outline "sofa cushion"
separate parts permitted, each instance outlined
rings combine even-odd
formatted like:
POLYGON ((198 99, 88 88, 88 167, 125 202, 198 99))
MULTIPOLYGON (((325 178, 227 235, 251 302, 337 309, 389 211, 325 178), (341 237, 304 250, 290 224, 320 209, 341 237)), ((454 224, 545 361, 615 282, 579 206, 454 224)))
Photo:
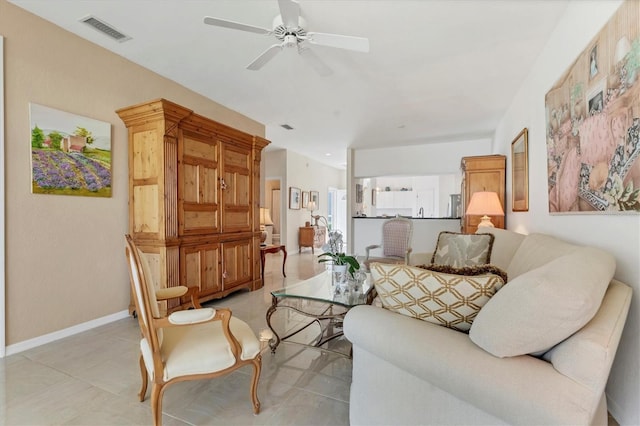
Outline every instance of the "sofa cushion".
POLYGON ((494 239, 493 234, 460 234, 447 231, 443 231, 439 235, 436 247, 431 260, 431 264, 440 264, 458 267, 485 264, 490 262, 492 246, 494 239))
POLYGON ((471 276, 487 274, 494 274, 500 276, 505 284, 508 282, 508 276, 506 272, 498 267, 492 264, 458 267, 453 267, 448 265, 430 264, 416 265, 419 268, 447 274, 471 276))
POLYGON ((544 265, 553 260, 570 253, 581 247, 577 245, 571 244, 551 236, 543 234, 538 234, 534 233, 527 236, 518 247, 507 269, 510 278, 513 279, 526 272, 544 265))
POLYGON ((371 266, 371 273, 376 291, 384 308, 407 316, 427 321, 461 331, 468 331, 479 311, 504 283, 500 276, 488 273, 472 276, 456 275, 436 272, 406 265, 397 265, 374 263, 371 266))
POLYGON ((483 227, 485 228, 479 228, 479 233, 491 233, 494 237, 491 254, 491 264, 500 268, 508 273, 508 268, 517 250, 527 236, 527 235, 503 229, 497 228, 483 227))
POLYGON ((570 253, 514 278, 484 306, 473 323, 470 332, 470 337, 474 343, 497 357, 506 357, 527 354, 541 354, 568 337, 584 326, 596 313, 615 270, 615 261, 612 256, 601 250, 588 247, 581 247, 570 253))

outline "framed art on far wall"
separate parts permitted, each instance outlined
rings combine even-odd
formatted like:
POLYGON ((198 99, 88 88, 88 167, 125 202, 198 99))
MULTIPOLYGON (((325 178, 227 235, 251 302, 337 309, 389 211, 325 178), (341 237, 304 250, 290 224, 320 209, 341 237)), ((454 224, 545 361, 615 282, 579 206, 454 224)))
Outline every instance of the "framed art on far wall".
POLYGON ((516 212, 529 210, 528 189, 528 129, 524 128, 513 141, 511 145, 512 179, 512 211, 516 212))
POLYGON ((319 192, 317 191, 310 191, 310 201, 314 201, 317 209, 319 208, 319 192))
POLYGON ((302 209, 307 208, 309 201, 309 192, 307 191, 303 191, 302 194, 302 209))
POLYGON ((301 190, 298 188, 294 187, 290 187, 289 190, 289 209, 296 209, 294 210, 300 209, 301 201, 301 190))

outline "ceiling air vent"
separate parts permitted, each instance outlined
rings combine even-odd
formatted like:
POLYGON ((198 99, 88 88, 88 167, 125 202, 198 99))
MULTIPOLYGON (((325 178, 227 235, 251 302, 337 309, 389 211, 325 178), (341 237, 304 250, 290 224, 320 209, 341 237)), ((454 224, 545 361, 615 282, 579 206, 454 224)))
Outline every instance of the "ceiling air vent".
POLYGON ((293 127, 287 124, 282 124, 281 127, 287 130, 293 130, 293 127))
POLYGON ((124 42, 131 39, 131 37, 129 37, 105 22, 91 15, 80 19, 80 22, 84 23, 102 33, 106 35, 116 41, 120 42, 124 42))

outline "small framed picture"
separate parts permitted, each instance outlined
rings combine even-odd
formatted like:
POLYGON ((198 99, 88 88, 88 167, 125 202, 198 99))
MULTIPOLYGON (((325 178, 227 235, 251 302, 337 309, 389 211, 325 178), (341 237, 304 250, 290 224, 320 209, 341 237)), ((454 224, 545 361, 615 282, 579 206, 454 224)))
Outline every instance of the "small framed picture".
POLYGON ((301 190, 298 188, 294 187, 290 187, 289 190, 289 208, 292 209, 296 210, 300 209, 301 201, 301 190))
POLYGON ((307 208, 309 201, 310 193, 307 191, 303 191, 302 194, 302 209, 307 208))
POLYGON ((317 191, 310 191, 310 201, 314 201, 317 209, 319 208, 319 192, 317 191))

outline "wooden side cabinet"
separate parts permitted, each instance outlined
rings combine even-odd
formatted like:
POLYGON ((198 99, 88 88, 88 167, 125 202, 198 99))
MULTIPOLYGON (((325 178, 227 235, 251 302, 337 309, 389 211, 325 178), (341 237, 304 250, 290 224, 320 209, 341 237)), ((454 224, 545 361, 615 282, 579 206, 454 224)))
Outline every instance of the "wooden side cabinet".
POLYGON ((320 226, 310 226, 306 227, 299 227, 299 251, 300 253, 303 247, 310 247, 314 254, 314 248, 321 248, 325 244, 326 238, 326 227, 320 226))
MULTIPOLYGON (((500 155, 489 155, 485 156, 464 157, 461 161, 461 167, 463 175, 462 180, 462 232, 466 234, 475 233, 481 220, 481 216, 468 216, 464 214, 473 194, 479 191, 488 191, 497 193, 504 212, 505 206, 505 202, 506 182, 505 178, 506 162, 506 156, 500 155)), ((495 227, 504 229, 506 223, 505 216, 494 217, 491 220, 495 227)))

